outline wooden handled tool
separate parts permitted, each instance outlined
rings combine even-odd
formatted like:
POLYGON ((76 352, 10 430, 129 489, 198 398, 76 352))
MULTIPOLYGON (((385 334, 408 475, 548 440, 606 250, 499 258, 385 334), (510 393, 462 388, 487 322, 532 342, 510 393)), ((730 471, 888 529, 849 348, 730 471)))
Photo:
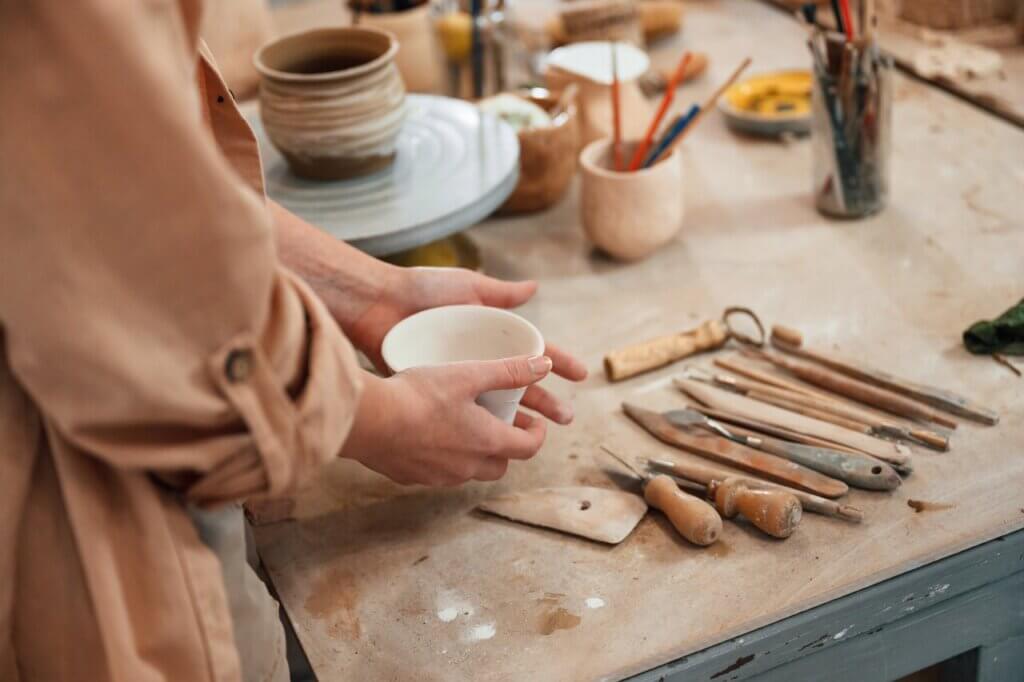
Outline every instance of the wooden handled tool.
POLYGON ((770 385, 782 389, 822 399, 831 399, 829 395, 806 386, 775 375, 768 373, 746 364, 733 357, 714 358, 714 364, 721 368, 760 383, 770 385))
POLYGON ((908 398, 849 377, 831 370, 794 361, 754 349, 741 349, 742 353, 761 359, 789 372, 807 382, 836 393, 901 416, 933 422, 952 429, 956 427, 956 423, 937 411, 908 398))
POLYGON ((864 518, 863 511, 853 506, 836 502, 823 497, 771 482, 753 478, 736 476, 725 469, 691 462, 649 459, 647 464, 655 469, 673 474, 680 477, 707 485, 713 480, 723 480, 727 478, 740 478, 750 489, 780 490, 794 495, 800 502, 805 511, 819 514, 859 524, 864 518))
POLYGON ((603 360, 607 377, 611 381, 619 381, 666 365, 699 352, 717 349, 723 346, 729 338, 728 328, 722 320, 710 320, 689 331, 660 337, 608 353, 603 360))
POLYGON ((736 478, 729 478, 723 481, 712 481, 708 488, 708 498, 714 500, 715 507, 722 516, 731 519, 740 513, 762 531, 773 537, 785 539, 791 535, 802 518, 802 506, 794 495, 783 491, 773 490, 751 489, 743 481, 736 478))
POLYGON ((707 546, 717 541, 722 529, 722 520, 714 508, 706 502, 692 495, 683 492, 671 478, 663 474, 644 475, 608 448, 602 447, 605 452, 624 465, 640 481, 644 498, 649 505, 663 512, 680 535, 692 543, 701 546, 707 546))
POLYGON ((845 483, 779 457, 738 444, 721 437, 705 433, 695 434, 673 425, 664 415, 624 402, 623 409, 630 418, 661 441, 673 446, 765 478, 829 498, 839 497, 849 490, 845 483))
POLYGON ((768 385, 715 373, 711 378, 714 383, 732 389, 749 397, 810 416, 822 415, 817 418, 842 425, 855 424, 847 427, 872 435, 897 438, 916 442, 940 451, 948 451, 948 438, 940 434, 922 428, 916 429, 908 429, 894 423, 882 420, 874 414, 855 406, 836 400, 825 400, 768 385), (834 421, 832 417, 827 415, 843 418, 844 422, 834 421), (808 413, 808 409, 815 413, 808 413))
POLYGON ((803 348, 792 336, 776 334, 776 329, 772 329, 772 344, 781 351, 815 362, 850 377, 903 395, 944 411, 989 425, 996 425, 999 420, 998 414, 963 397, 943 389, 920 384, 896 377, 883 371, 860 364, 855 364, 831 355, 803 348))
POLYGON ((703 405, 750 420, 769 424, 845 446, 897 465, 906 465, 908 457, 900 453, 893 444, 825 422, 807 417, 693 380, 676 378, 675 385, 681 390, 703 405))

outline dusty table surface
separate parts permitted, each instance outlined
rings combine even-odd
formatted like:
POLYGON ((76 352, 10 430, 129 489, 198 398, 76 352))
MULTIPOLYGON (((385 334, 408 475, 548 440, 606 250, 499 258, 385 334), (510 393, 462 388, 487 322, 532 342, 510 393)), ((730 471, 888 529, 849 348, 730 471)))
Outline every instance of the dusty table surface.
MULTIPOLYGON (((969 356, 961 347, 960 332, 975 319, 994 316, 1021 297, 1024 280, 1024 132, 925 84, 899 77, 896 82, 892 203, 877 217, 857 222, 830 222, 816 214, 810 199, 810 147, 806 140, 787 145, 737 137, 714 114, 687 141, 684 161, 686 225, 676 241, 645 262, 621 266, 592 252, 578 222, 577 186, 553 211, 530 217, 489 221, 473 230, 489 274, 541 280, 540 294, 521 311, 551 339, 584 357, 593 374, 580 386, 549 378, 544 385, 574 401, 577 417, 569 428, 552 427, 542 452, 497 483, 441 491, 396 486, 345 461, 332 465, 298 503, 300 520, 257 528, 261 555, 320 680, 562 680, 613 679, 651 668, 1024 526, 1024 381, 989 359, 969 356), (744 525, 728 523, 719 544, 698 550, 677 538, 657 512, 650 514, 620 546, 610 547, 481 515, 472 509, 480 498, 506 490, 579 483, 606 485, 602 442, 632 454, 676 454, 640 431, 618 409, 626 397, 654 408, 681 404, 668 381, 679 365, 612 386, 604 379, 600 359, 610 348, 691 326, 733 304, 751 305, 767 320, 802 328, 809 345, 843 352, 897 373, 965 393, 1002 414, 999 427, 963 425, 954 433, 950 453, 915 452, 916 472, 893 494, 853 491, 847 499, 868 514, 861 526, 809 514, 791 539, 773 542, 744 525), (949 510, 913 513, 907 498, 952 504, 949 510)), ((755 59, 754 70, 806 65, 801 29, 776 9, 738 0, 689 6, 684 35, 676 44, 710 52, 709 75, 680 92, 679 107, 710 91, 748 51, 755 59)))

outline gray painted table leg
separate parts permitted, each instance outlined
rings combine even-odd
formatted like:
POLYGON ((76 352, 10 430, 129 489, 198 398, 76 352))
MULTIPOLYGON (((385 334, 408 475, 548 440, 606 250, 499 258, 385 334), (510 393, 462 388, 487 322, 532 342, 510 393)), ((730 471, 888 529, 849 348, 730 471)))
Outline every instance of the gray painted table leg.
POLYGON ((1021 682, 1024 678, 1024 636, 1017 636, 992 644, 980 647, 978 651, 977 682, 1021 682))

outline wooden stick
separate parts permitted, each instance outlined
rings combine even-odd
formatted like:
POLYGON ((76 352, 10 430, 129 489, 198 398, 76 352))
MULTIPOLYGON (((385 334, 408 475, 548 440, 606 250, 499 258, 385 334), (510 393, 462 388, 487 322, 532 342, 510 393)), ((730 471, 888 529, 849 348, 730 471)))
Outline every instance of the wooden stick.
POLYGON ((876 407, 901 416, 930 421, 952 429, 956 428, 956 423, 940 413, 915 401, 892 392, 851 378, 834 371, 793 361, 755 349, 741 349, 741 353, 764 360, 789 372, 807 382, 871 406, 876 407))
POLYGON ((613 120, 613 147, 615 170, 620 172, 624 170, 623 156, 621 142, 620 86, 619 82, 617 64, 617 45, 613 40, 610 44, 611 50, 611 62, 612 78, 611 89, 613 120))
POLYGON ((953 414, 990 425, 996 425, 999 420, 998 414, 967 399, 944 389, 915 383, 861 364, 856 364, 826 353, 810 350, 798 345, 787 344, 780 339, 772 338, 773 345, 785 353, 813 361, 847 376, 900 394, 953 414))
POLYGON ((747 476, 739 476, 727 470, 708 465, 673 459, 674 460, 648 459, 648 465, 656 469, 670 472, 683 479, 697 482, 706 485, 715 480, 724 480, 728 478, 738 478, 743 481, 750 487, 769 490, 782 490, 795 495, 806 511, 841 519, 859 524, 865 516, 860 509, 833 501, 798 489, 747 476))
POLYGON ((817 390, 775 375, 760 370, 738 361, 732 357, 715 358, 713 362, 717 366, 760 383, 810 396, 819 399, 829 399, 833 397, 817 390))
POLYGON ((604 367, 609 381, 619 381, 666 365, 699 352, 716 349, 724 345, 729 337, 728 329, 722 320, 710 320, 689 331, 660 337, 610 352, 604 357, 604 367))
POLYGON ((795 401, 785 399, 760 391, 755 390, 745 393, 748 397, 812 418, 831 423, 858 432, 872 435, 870 427, 864 423, 839 416, 824 410, 808 406, 795 401))
POLYGON ((723 84, 707 99, 698 112, 695 117, 681 134, 676 137, 675 141, 671 144, 655 159, 655 163, 671 154, 674 148, 684 140, 697 126, 708 111, 714 108, 718 100, 721 96, 739 77, 752 61, 751 57, 746 57, 723 84))

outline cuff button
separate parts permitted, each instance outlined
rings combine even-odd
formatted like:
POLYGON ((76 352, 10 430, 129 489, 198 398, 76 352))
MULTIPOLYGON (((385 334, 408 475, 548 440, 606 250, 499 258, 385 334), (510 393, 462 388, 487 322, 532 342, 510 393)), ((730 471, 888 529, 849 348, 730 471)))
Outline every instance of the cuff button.
POLYGON ((233 383, 239 383, 247 380, 251 374, 253 365, 253 355, 251 350, 247 349, 237 349, 231 351, 226 358, 225 367, 225 373, 228 380, 233 383))

